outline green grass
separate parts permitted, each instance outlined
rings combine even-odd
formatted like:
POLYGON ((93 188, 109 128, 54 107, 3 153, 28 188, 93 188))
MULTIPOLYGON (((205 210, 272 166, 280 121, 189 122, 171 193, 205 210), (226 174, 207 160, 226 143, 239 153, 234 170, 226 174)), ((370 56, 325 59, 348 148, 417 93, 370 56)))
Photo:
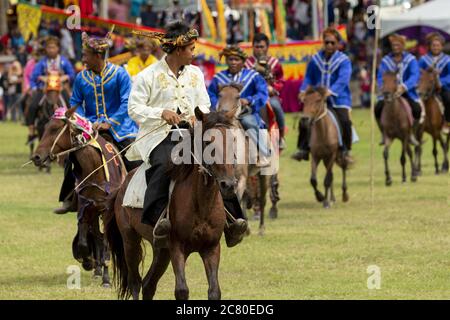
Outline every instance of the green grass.
MULTIPOLYGON (((354 110, 353 120, 361 139, 352 152, 358 162, 348 177, 350 202, 342 204, 340 191, 341 173, 335 169, 335 188, 338 201, 332 209, 326 211, 316 202, 309 181, 310 163, 297 163, 289 158, 295 147, 296 139, 293 115, 288 116, 288 149, 281 157, 279 218, 274 221, 268 219, 264 238, 257 235, 257 222, 251 221, 252 234, 240 245, 230 249, 223 244, 219 275, 223 299, 450 299, 450 215, 447 197, 449 193, 448 175, 435 176, 429 137, 424 149, 423 174, 416 183, 400 183, 399 142, 394 143, 391 154, 391 169, 394 181, 392 187, 384 187, 382 148, 375 145, 375 183, 373 203, 370 190, 370 118, 367 110, 354 110), (375 264, 381 269, 381 290, 367 289, 367 267, 375 264)), ((92 280, 91 273, 82 271, 81 290, 69 290, 66 286, 68 265, 79 265, 72 257, 71 244, 76 228, 76 214, 57 216, 51 210, 58 205, 57 199, 63 171, 55 166, 51 175, 38 172, 32 165, 21 169, 20 165, 27 161, 26 128, 13 123, 0 123, 0 299, 116 299, 114 289, 101 289, 99 280, 92 280)), ((191 299, 205 299, 207 295, 207 283, 200 257, 194 253, 188 260, 186 273, 191 299)), ((174 281, 173 271, 170 266, 159 285, 155 299, 173 299, 174 281)), ((322 167, 319 176, 321 187, 324 173, 322 167)), ((147 250, 147 267, 151 256, 151 250, 147 250)))

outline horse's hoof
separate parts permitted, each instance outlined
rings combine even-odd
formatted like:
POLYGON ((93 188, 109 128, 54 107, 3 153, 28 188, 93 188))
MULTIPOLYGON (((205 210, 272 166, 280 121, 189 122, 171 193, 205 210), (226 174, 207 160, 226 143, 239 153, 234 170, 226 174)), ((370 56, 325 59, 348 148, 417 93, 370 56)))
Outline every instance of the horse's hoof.
POLYGON ((102 283, 102 287, 106 289, 107 289, 111 288, 111 284, 106 282, 107 283, 102 283))
POLYGON ((412 176, 411 178, 411 182, 417 182, 417 176, 412 176))
POLYGON ((324 201, 323 206, 325 209, 330 209, 331 207, 329 202, 328 201, 324 201))
POLYGON ((387 179, 385 183, 386 185, 387 186, 391 186, 392 185, 392 181, 393 180, 389 179, 388 180, 387 179))
POLYGON ((318 202, 322 202, 326 199, 325 198, 320 192, 316 192, 315 195, 318 202))
POLYGON ((260 236, 264 236, 265 234, 265 228, 264 227, 259 229, 258 234, 260 236))
POLYGON ((276 207, 273 207, 270 209, 269 216, 271 219, 276 219, 278 216, 278 209, 276 207))
POLYGON ((253 216, 253 220, 258 221, 260 220, 260 213, 255 213, 253 216))
POLYGON ((349 201, 349 197, 348 194, 344 193, 342 199, 343 202, 348 202, 349 201))

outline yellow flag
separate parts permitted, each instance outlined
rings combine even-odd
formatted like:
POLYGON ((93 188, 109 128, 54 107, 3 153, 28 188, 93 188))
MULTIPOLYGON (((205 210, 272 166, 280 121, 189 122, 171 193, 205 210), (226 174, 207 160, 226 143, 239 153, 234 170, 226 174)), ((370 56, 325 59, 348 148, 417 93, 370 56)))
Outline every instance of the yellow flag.
POLYGON ((273 39, 271 39, 272 37, 270 27, 268 14, 267 13, 265 9, 260 9, 259 14, 261 25, 261 32, 268 36, 270 42, 273 39))
POLYGON ((216 39, 217 37, 217 31, 212 14, 207 4, 206 0, 201 0, 201 4, 202 10, 203 15, 206 21, 207 26, 209 29, 210 34, 212 39, 216 39))
POLYGON ((37 38, 38 32, 38 28, 40 24, 41 16, 41 11, 39 7, 21 3, 19 3, 17 7, 18 22, 18 26, 21 33, 25 41, 29 40, 32 33, 37 38))
POLYGON ((218 26, 220 37, 221 42, 224 44, 226 43, 227 31, 226 21, 225 16, 225 12, 224 1, 222 0, 216 0, 216 3, 218 15, 218 26))

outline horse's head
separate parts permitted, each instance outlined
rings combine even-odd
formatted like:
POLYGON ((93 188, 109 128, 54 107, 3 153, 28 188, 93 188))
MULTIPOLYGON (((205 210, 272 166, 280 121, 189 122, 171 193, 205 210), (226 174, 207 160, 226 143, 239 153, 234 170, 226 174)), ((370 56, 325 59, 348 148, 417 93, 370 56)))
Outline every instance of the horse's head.
POLYGON ((418 92, 420 96, 424 99, 425 99, 432 95, 434 90, 436 89, 437 82, 437 78, 434 69, 430 68, 425 70, 421 70, 421 74, 417 89, 418 92))
POLYGON ((240 98, 240 92, 243 88, 242 84, 235 83, 231 83, 226 85, 219 85, 219 97, 217 107, 217 111, 222 111, 226 113, 226 115, 229 119, 233 119, 238 116, 241 111, 240 98))
POLYGON ((303 102, 304 106, 303 111, 305 117, 313 119, 317 117, 323 112, 326 107, 326 95, 327 89, 322 87, 314 88, 310 87, 306 90, 303 102))
POLYGON ((204 165, 218 183, 221 193, 224 198, 229 198, 234 196, 237 183, 235 175, 234 144, 232 127, 232 123, 226 112, 221 111, 205 114, 201 112, 199 108, 196 108, 195 112, 197 120, 201 121, 202 126, 203 146, 203 159, 204 165))
POLYGON ((53 106, 59 104, 59 100, 60 94, 62 90, 62 85, 61 76, 56 72, 52 72, 47 76, 43 77, 45 81, 45 89, 46 99, 49 104, 53 106))
POLYGON ((383 85, 382 89, 383 95, 392 95, 396 92, 398 85, 397 72, 388 71, 384 73, 382 77, 383 81, 383 85))
POLYGON ((55 159, 55 155, 59 153, 73 148, 75 144, 79 144, 83 142, 77 137, 81 137, 82 131, 74 125, 67 119, 71 119, 75 113, 76 107, 69 109, 64 113, 65 109, 61 108, 56 110, 53 116, 46 125, 43 135, 38 146, 32 156, 31 159, 36 166, 40 166, 45 162, 50 160, 51 161, 55 159))

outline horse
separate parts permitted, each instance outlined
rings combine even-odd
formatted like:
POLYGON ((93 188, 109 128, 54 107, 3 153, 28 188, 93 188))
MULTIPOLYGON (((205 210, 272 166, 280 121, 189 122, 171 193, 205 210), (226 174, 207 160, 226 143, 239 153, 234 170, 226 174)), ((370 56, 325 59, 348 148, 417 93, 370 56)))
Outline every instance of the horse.
MULTIPOLYGON (((424 132, 430 134, 433 140, 433 151, 435 170, 435 174, 440 174, 439 163, 437 157, 438 153, 437 148, 437 142, 438 140, 443 150, 444 156, 441 170, 444 174, 449 171, 448 149, 449 145, 444 139, 441 133, 441 129, 444 119, 441 110, 442 103, 438 97, 437 88, 438 81, 437 76, 432 69, 422 70, 420 80, 418 86, 418 91, 425 105, 425 113, 426 115, 424 124, 418 134, 418 140, 421 141, 424 132)), ((418 174, 421 174, 421 161, 422 147, 418 145, 415 149, 416 161, 418 174)), ((447 142, 450 137, 450 135, 447 135, 447 142)))
POLYGON ((408 156, 411 163, 411 182, 417 182, 417 171, 409 141, 412 130, 412 116, 406 108, 410 108, 404 98, 396 96, 397 86, 397 74, 394 72, 385 72, 383 75, 383 88, 384 104, 381 116, 381 122, 382 132, 384 139, 384 150, 383 154, 385 167, 385 185, 388 186, 392 185, 392 180, 388 165, 389 149, 392 143, 395 139, 399 139, 402 144, 402 151, 400 160, 402 167, 402 182, 406 182, 406 161, 405 152, 408 156))
MULTIPOLYGON (((196 163, 173 165, 169 172, 172 179, 173 188, 167 209, 172 228, 170 233, 169 248, 152 248, 153 254, 151 265, 143 280, 139 272, 139 265, 143 258, 141 243, 144 239, 153 244, 153 227, 142 223, 142 209, 126 207, 122 206, 124 196, 130 181, 137 169, 130 172, 118 191, 110 200, 111 204, 105 219, 105 230, 112 256, 114 276, 119 298, 124 299, 132 298, 138 301, 141 289, 143 300, 153 299, 159 281, 171 261, 176 278, 175 295, 176 300, 189 298, 189 290, 186 283, 185 272, 185 262, 191 253, 198 252, 203 261, 209 285, 208 299, 221 299, 221 294, 218 278, 218 272, 220 256, 220 240, 226 223, 226 215, 222 198, 233 197, 237 183, 233 164, 226 164, 227 146, 223 137, 223 142, 217 142, 220 148, 215 150, 215 156, 221 161, 215 161, 211 164, 196 163)), ((195 111, 197 120, 202 121, 202 135, 211 128, 217 131, 225 138, 231 123, 223 112, 212 112, 204 115, 197 107, 195 111)), ((210 145, 202 142, 202 151, 210 145)), ((193 143, 194 129, 192 129, 190 138, 193 143)))
MULTIPOLYGON (((238 196, 241 201, 242 210, 249 209, 254 205, 259 213, 259 234, 263 236, 265 229, 265 218, 264 214, 265 210, 267 193, 272 176, 261 174, 260 168, 253 164, 249 164, 248 152, 245 152, 245 163, 238 163, 236 169, 236 177, 238 180, 238 185, 237 192, 238 196)), ((248 140, 245 136, 242 125, 239 120, 239 116, 242 112, 242 108, 239 102, 242 85, 235 83, 231 83, 226 85, 219 85, 219 97, 216 110, 226 112, 233 124, 233 127, 239 129, 236 132, 241 135, 240 139, 245 139, 245 149, 249 150, 248 140)), ((277 214, 276 204, 279 199, 278 194, 271 196, 272 202, 271 214, 270 218, 276 218, 277 214)), ((273 180, 277 182, 279 180, 273 180)))
MULTIPOLYGON (((59 107, 67 107, 66 101, 62 98, 62 86, 60 76, 58 73, 51 73, 47 76, 41 76, 42 81, 45 83, 44 91, 44 95, 39 103, 35 121, 35 125, 37 132, 39 142, 42 139, 46 125, 55 111, 59 107)), ((45 168, 47 173, 50 173, 50 166, 48 163, 44 163, 42 167, 39 167, 40 170, 45 168)), ((29 145, 30 149, 30 156, 33 154, 35 147, 34 141, 31 141, 29 145)))
POLYGON ((314 89, 310 87, 305 92, 303 113, 305 117, 310 119, 311 125, 311 130, 309 143, 311 152, 311 174, 310 181, 315 193, 316 200, 323 203, 323 208, 330 208, 332 202, 336 201, 333 188, 333 167, 335 162, 342 170, 342 202, 349 202, 348 190, 346 179, 346 174, 348 166, 339 150, 339 145, 338 130, 332 119, 330 114, 332 111, 328 110, 326 100, 327 89, 322 87, 314 89), (325 196, 320 192, 317 186, 317 168, 322 160, 326 170, 326 175, 324 180, 325 196))
MULTIPOLYGON (((103 164, 102 158, 105 154, 88 141, 83 133, 72 121, 76 107, 70 109, 60 117, 53 117, 46 126, 41 140, 31 159, 37 167, 58 158, 61 154, 69 154, 69 159, 74 165, 74 174, 78 183, 87 178, 85 182, 75 188, 78 204, 78 229, 72 245, 73 254, 75 259, 82 263, 83 268, 88 271, 95 269, 94 277, 102 277, 102 287, 110 287, 110 279, 108 270, 109 256, 107 242, 103 234, 100 230, 100 219, 106 208, 107 198, 110 190, 118 188, 124 177, 126 170, 122 162, 118 162, 114 165, 108 165, 110 181, 107 181, 105 170, 99 170, 89 177, 91 173, 103 164)), ((93 138, 98 144, 106 147, 111 154, 117 154, 117 151, 100 136, 97 132, 93 132, 93 138)))

